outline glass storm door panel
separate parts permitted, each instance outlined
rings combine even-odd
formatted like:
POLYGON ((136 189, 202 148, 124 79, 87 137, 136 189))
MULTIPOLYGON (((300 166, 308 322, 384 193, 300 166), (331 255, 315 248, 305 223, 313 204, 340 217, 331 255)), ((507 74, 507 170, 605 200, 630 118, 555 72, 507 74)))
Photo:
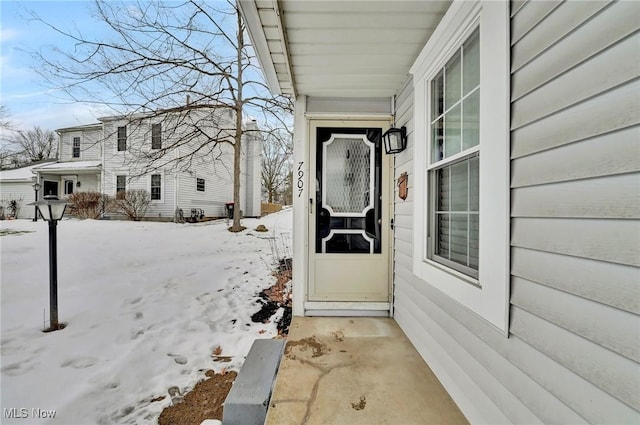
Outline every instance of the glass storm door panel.
POLYGON ((45 196, 52 195, 58 196, 58 182, 45 180, 44 182, 43 180, 43 188, 42 195, 38 195, 43 197, 45 196))
POLYGON ((316 207, 318 212, 316 216, 316 253, 336 254, 340 253, 371 254, 381 252, 380 212, 381 204, 380 190, 381 176, 381 129, 363 129, 357 128, 341 129, 319 128, 317 132, 317 147, 316 168, 317 188, 316 207))
POLYGON ((311 156, 312 174, 315 178, 315 189, 310 206, 309 237, 310 272, 308 301, 358 302, 389 302, 389 296, 389 198, 389 158, 383 155, 381 136, 388 123, 384 122, 318 121, 311 124, 312 149, 311 156), (325 126, 334 123, 339 125, 334 127, 325 126), (343 127, 350 124, 354 127, 343 127))

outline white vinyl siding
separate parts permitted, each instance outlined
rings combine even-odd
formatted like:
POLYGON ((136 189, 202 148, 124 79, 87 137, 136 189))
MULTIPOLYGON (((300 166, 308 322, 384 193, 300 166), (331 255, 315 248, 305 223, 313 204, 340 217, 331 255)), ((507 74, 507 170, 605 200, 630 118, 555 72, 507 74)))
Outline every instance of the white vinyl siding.
MULTIPOLYGON (((32 181, 17 181, 13 182, 9 181, 0 181, 0 205, 4 207, 4 212, 5 216, 9 214, 8 207, 9 203, 12 199, 18 201, 17 219, 21 219, 34 218, 34 206, 29 206, 28 204, 35 201, 35 192, 32 186, 36 180, 32 181)), ((40 198, 42 195, 42 190, 37 194, 40 198)))
MULTIPOLYGON (((103 160, 104 176, 104 193, 115 197, 116 191, 117 175, 127 175, 127 190, 140 189, 145 190, 152 194, 151 175, 161 175, 160 190, 160 199, 154 199, 147 211, 146 217, 166 219, 174 217, 177 208, 182 210, 184 215, 188 217, 193 209, 202 209, 207 217, 220 217, 224 215, 224 204, 233 200, 233 148, 230 144, 222 143, 214 148, 210 155, 193 159, 189 164, 188 169, 180 171, 171 160, 193 151, 195 146, 200 144, 202 140, 195 140, 191 143, 166 153, 167 164, 156 170, 148 170, 144 161, 145 155, 153 156, 159 152, 152 150, 153 121, 158 117, 128 121, 116 117, 103 119, 104 125, 103 132, 105 136, 103 160), (118 128, 127 126, 127 152, 118 152, 118 128), (197 178, 205 179, 205 191, 197 191, 197 178)), ((246 155, 249 144, 246 136, 243 140, 243 154, 241 160, 241 208, 245 214, 260 215, 260 173, 260 143, 253 143, 254 155, 246 155), (251 188, 246 182, 248 169, 254 181, 251 188), (253 204, 247 201, 248 195, 254 199, 253 204)), ((173 128, 172 123, 179 122, 183 125, 190 119, 210 123, 216 122, 218 111, 214 117, 203 111, 196 111, 188 118, 167 115, 162 119, 162 141, 164 150, 173 139, 180 137, 181 131, 185 131, 183 127, 173 128)), ((222 119, 231 119, 228 113, 221 113, 222 119)), ((154 197, 158 197, 158 190, 154 187, 154 197)))
POLYGON ((640 424, 640 293, 639 244, 640 115, 638 50, 625 57, 610 54, 622 45, 640 42, 639 2, 563 2, 513 1, 511 11, 512 103, 518 103, 511 127, 511 176, 510 307, 509 339, 441 291, 427 284, 412 272, 414 243, 421 240, 413 214, 416 189, 413 184, 414 158, 410 152, 415 142, 412 82, 396 98, 396 123, 408 125, 409 149, 395 157, 396 177, 407 171, 410 177, 409 196, 405 202, 395 196, 394 317, 472 423, 577 423, 640 424), (613 60, 604 75, 594 75, 589 62, 600 54, 613 60), (560 97, 545 88, 567 73, 560 97), (619 69, 636 65, 634 77, 619 69), (544 101, 534 92, 542 90, 547 97, 544 101))
POLYGON ((59 136, 59 159, 62 162, 75 161, 90 161, 101 160, 102 154, 102 130, 100 125, 90 125, 58 130, 59 136))

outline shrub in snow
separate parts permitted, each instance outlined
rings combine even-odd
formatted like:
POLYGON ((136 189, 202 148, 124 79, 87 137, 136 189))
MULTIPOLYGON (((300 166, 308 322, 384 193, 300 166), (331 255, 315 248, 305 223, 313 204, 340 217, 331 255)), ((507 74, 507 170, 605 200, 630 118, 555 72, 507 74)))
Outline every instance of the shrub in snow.
POLYGON ((139 189, 135 190, 128 190, 123 193, 125 194, 120 193, 118 197, 113 201, 114 209, 119 212, 127 216, 130 220, 139 221, 145 214, 151 202, 151 197, 148 191, 139 189))
POLYGON ((8 206, 9 214, 14 217, 18 216, 17 215, 17 212, 19 208, 19 201, 16 199, 12 199, 11 201, 10 199, 8 206))
POLYGON ((4 219, 6 214, 8 218, 16 218, 18 211, 23 200, 20 198, 15 199, 11 198, 4 198, 0 200, 0 204, 1 210, 0 215, 0 219, 4 219))
POLYGON ((69 196, 69 212, 74 215, 80 218, 97 219, 99 218, 107 211, 110 200, 108 196, 99 192, 89 191, 87 192, 76 192, 69 196))

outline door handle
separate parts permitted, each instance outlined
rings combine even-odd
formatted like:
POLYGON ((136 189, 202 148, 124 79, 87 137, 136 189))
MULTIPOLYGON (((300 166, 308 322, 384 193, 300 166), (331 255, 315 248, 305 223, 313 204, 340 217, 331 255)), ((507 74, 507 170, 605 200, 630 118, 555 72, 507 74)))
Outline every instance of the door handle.
POLYGON ((390 221, 390 227, 393 231, 394 227, 394 221, 393 217, 390 221))
POLYGON ((309 208, 310 214, 313 214, 313 199, 311 198, 309 198, 309 202, 310 202, 309 208))

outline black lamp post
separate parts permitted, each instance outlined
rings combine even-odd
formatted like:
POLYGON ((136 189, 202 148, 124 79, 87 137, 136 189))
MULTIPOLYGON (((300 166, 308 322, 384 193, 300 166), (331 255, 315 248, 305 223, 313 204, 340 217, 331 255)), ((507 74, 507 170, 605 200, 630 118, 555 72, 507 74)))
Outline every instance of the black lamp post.
MULTIPOLYGON (((35 182, 32 186, 35 192, 35 197, 34 201, 37 202, 38 200, 38 191, 40 190, 41 186, 38 182, 35 182)), ((34 216, 33 221, 36 222, 37 222, 38 216, 38 207, 36 204, 34 207, 34 216)))
POLYGON ((37 208, 44 220, 48 221, 49 225, 49 249, 50 283, 50 327, 47 331, 53 331, 61 329, 58 319, 57 286, 57 222, 63 218, 67 203, 65 200, 59 200, 57 196, 53 195, 48 195, 41 201, 37 201, 33 203, 37 208))

